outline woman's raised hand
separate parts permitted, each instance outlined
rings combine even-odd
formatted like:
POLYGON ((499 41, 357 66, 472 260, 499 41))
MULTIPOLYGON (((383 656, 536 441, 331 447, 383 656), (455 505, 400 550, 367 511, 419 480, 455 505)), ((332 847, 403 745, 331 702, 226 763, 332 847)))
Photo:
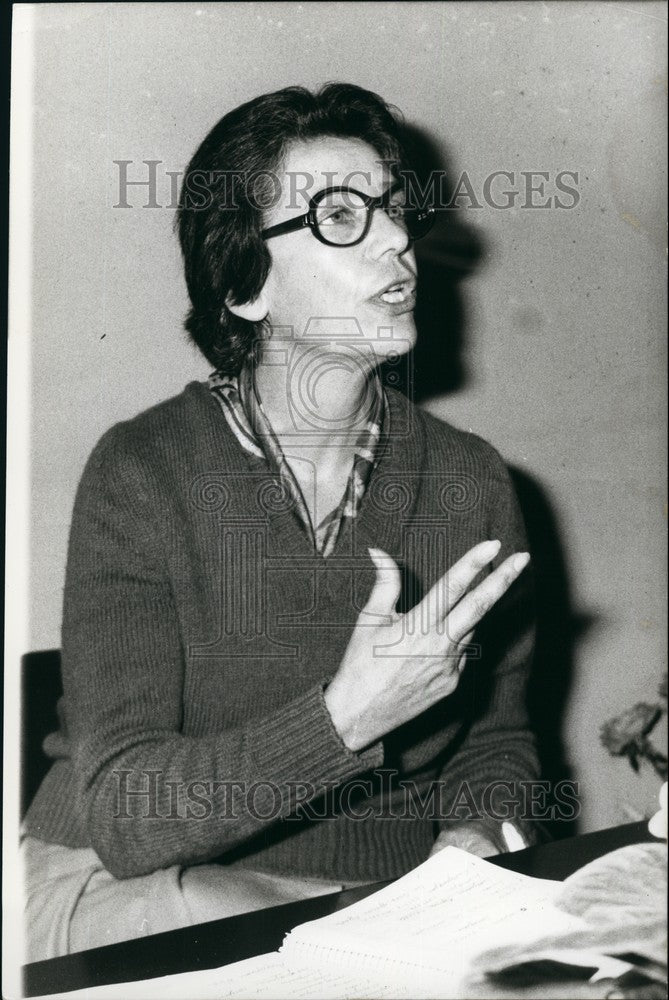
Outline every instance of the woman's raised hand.
POLYGON ((456 689, 474 628, 508 589, 529 562, 529 553, 518 553, 511 556, 474 588, 470 589, 472 582, 500 551, 499 541, 487 541, 474 546, 438 581, 420 603, 405 614, 396 614, 395 609, 401 586, 399 569, 391 557, 377 548, 368 550, 377 570, 376 581, 366 605, 360 614, 339 669, 325 691, 325 700, 334 725, 345 744, 353 751, 360 750, 421 713, 456 689))

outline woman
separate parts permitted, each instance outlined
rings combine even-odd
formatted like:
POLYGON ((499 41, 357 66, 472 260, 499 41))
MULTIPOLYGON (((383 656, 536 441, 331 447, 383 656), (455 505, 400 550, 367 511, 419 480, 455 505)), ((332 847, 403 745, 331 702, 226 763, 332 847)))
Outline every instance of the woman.
POLYGON ((64 692, 61 730, 47 742, 53 765, 26 817, 24 848, 31 960, 338 889, 345 884, 397 877, 449 842, 486 855, 505 848, 499 793, 537 776, 535 749, 523 706, 532 634, 524 586, 511 586, 527 564, 522 525, 504 465, 492 447, 427 415, 379 380, 378 364, 413 348, 416 266, 413 245, 431 223, 430 211, 407 204, 401 126, 380 98, 355 86, 336 84, 314 94, 294 87, 258 98, 224 116, 198 149, 184 179, 178 225, 191 304, 186 328, 216 370, 208 383, 192 383, 178 396, 104 434, 87 464, 77 493, 68 558, 62 645, 64 692))

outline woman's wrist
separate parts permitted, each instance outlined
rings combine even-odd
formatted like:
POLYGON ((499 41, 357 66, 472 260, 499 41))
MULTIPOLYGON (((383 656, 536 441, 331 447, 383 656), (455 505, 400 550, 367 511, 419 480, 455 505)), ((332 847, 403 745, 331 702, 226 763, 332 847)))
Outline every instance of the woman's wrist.
POLYGON ((324 700, 334 728, 342 741, 348 749, 354 752, 363 748, 364 744, 360 743, 356 736, 357 724, 350 708, 350 702, 343 697, 335 678, 324 690, 324 700))

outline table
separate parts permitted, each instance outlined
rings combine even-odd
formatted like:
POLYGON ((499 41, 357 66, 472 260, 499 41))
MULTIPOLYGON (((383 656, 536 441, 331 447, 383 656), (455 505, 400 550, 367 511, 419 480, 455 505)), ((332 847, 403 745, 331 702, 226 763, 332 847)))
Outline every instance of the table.
MULTIPOLYGON (((27 997, 105 984, 146 979, 159 976, 217 967, 278 949, 286 933, 297 925, 326 915, 355 902, 388 883, 377 883, 355 889, 240 915, 30 964, 24 967, 24 992, 27 997)), ((617 827, 546 844, 493 858, 492 863, 530 876, 562 880, 582 866, 610 851, 629 844, 652 841, 646 821, 617 827)))

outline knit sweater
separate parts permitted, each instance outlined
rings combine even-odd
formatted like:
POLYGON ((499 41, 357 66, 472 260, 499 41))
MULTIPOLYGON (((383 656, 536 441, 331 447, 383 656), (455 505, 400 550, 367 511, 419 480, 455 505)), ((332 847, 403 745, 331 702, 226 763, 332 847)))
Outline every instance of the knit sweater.
POLYGON ((212 860, 264 870, 345 881, 397 877, 426 858, 440 820, 462 816, 447 803, 485 812, 490 783, 523 781, 537 777, 536 747, 526 719, 525 691, 533 639, 527 573, 488 615, 456 692, 362 752, 349 751, 332 724, 323 690, 336 671, 376 578, 368 547, 386 550, 402 569, 403 587, 397 610, 406 611, 474 544, 489 537, 503 541, 497 562, 526 547, 521 519, 506 468, 495 449, 477 437, 457 430, 415 407, 401 393, 388 389, 390 431, 357 518, 347 523, 327 560, 314 551, 276 480, 240 447, 206 385, 191 382, 181 394, 108 431, 93 451, 79 484, 70 534, 62 638, 63 701, 60 707, 61 728, 44 744, 54 761, 26 817, 25 832, 49 842, 95 849, 110 873, 123 879, 175 864, 190 865, 212 860), (429 796, 439 790, 437 815, 429 796))

